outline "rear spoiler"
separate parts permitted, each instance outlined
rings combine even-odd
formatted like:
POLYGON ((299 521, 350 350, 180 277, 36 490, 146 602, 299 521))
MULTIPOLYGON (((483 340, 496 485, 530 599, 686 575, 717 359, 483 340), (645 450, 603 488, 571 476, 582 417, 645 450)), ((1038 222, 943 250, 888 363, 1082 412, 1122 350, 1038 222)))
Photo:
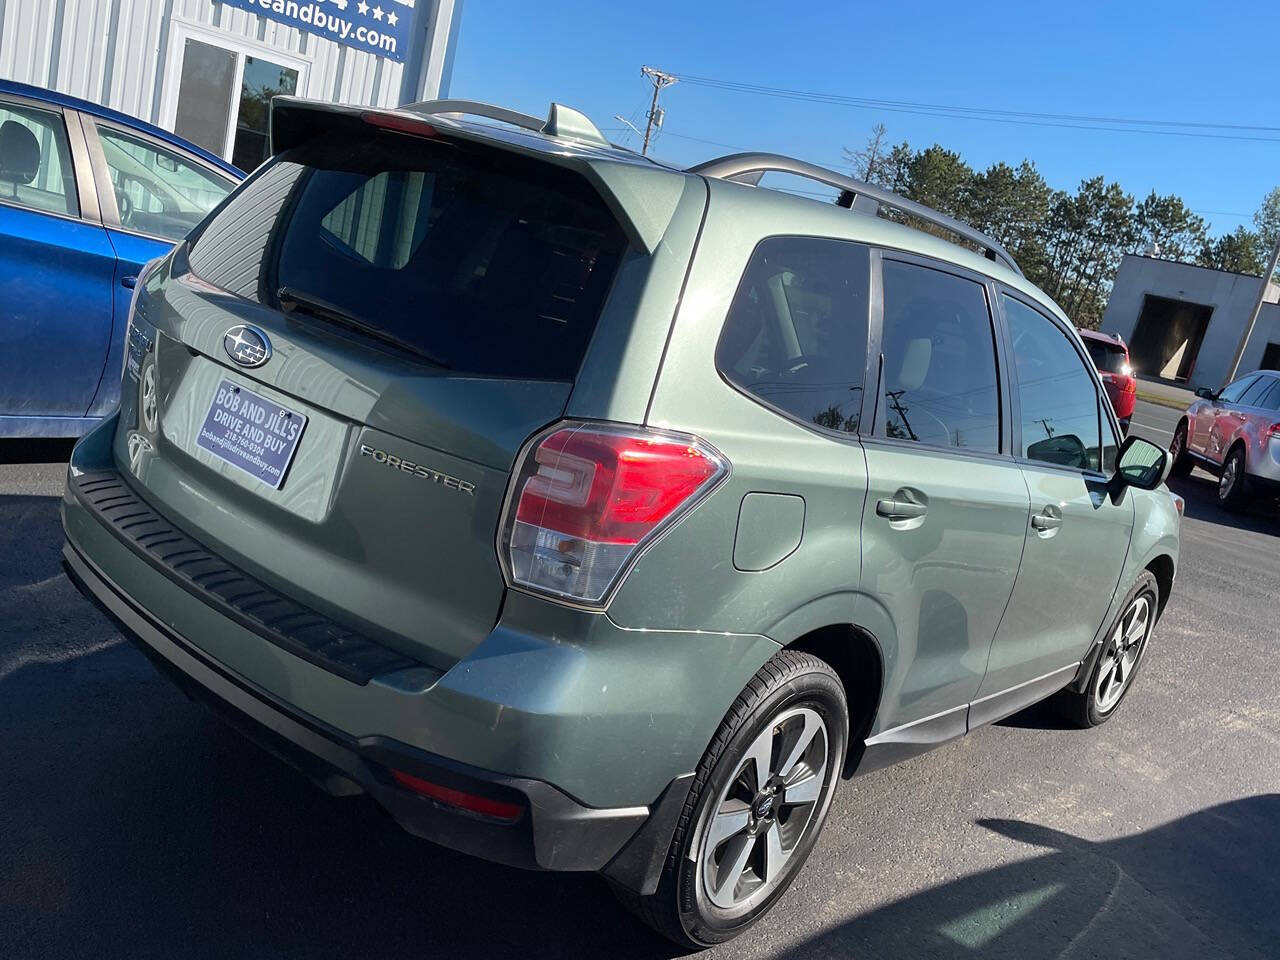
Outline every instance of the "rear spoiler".
POLYGON ((618 220, 632 244, 650 255, 656 251, 686 190, 696 183, 705 190, 700 179, 659 166, 608 144, 584 115, 555 103, 546 124, 524 114, 465 101, 430 101, 395 109, 372 108, 328 103, 281 95, 271 100, 268 130, 270 155, 281 153, 317 135, 352 136, 376 127, 411 135, 463 140, 523 155, 578 172, 590 182, 618 220), (456 118, 470 113, 510 124, 517 130, 466 122, 456 118))

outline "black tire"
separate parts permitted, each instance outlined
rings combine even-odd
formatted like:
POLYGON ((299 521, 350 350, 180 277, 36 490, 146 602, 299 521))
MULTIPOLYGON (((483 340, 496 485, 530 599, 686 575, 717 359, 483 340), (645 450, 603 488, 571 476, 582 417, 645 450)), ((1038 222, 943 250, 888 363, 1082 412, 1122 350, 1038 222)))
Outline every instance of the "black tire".
POLYGON ((1232 448, 1224 461, 1217 491, 1218 503, 1224 509, 1230 511, 1239 511, 1244 509, 1248 503, 1245 453, 1243 447, 1238 445, 1232 448))
POLYGON ((1101 725, 1113 716, 1132 688, 1134 679, 1146 656, 1146 650, 1158 618, 1159 607, 1159 583, 1149 570, 1144 569, 1126 597, 1117 617, 1106 632, 1086 685, 1082 691, 1064 690, 1055 697, 1056 705, 1064 719, 1080 729, 1087 729, 1101 725), (1100 696, 1100 678, 1110 667, 1116 647, 1117 634, 1140 602, 1145 603, 1149 620, 1132 664, 1117 698, 1112 703, 1100 696))
POLYGON ((802 867, 824 823, 843 764, 848 734, 848 713, 843 685, 831 667, 819 658, 803 652, 783 650, 764 665, 742 691, 720 725, 698 767, 691 790, 680 815, 657 890, 652 896, 641 896, 617 886, 613 890, 624 905, 655 930, 686 949, 700 949, 728 941, 746 930, 772 908, 802 867), (748 749, 775 719, 796 708, 809 708, 820 716, 826 727, 826 767, 818 799, 775 885, 767 897, 744 912, 735 914, 718 909, 701 891, 702 874, 698 867, 700 838, 722 793, 736 779, 748 749))
POLYGON ((1188 422, 1184 420, 1177 425, 1170 447, 1170 456, 1172 461, 1171 475, 1175 477, 1187 477, 1191 472, 1194 465, 1187 451, 1188 422))

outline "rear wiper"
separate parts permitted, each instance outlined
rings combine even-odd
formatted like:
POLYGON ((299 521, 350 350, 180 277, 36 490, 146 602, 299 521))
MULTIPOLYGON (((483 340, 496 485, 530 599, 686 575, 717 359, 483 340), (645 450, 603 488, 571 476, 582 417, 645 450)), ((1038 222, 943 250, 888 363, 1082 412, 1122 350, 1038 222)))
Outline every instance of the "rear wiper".
POLYGON ((425 348, 392 334, 353 315, 341 308, 312 294, 301 292, 291 287, 283 286, 277 290, 277 299, 282 310, 287 313, 302 312, 361 333, 418 356, 443 369, 450 369, 448 364, 425 348))

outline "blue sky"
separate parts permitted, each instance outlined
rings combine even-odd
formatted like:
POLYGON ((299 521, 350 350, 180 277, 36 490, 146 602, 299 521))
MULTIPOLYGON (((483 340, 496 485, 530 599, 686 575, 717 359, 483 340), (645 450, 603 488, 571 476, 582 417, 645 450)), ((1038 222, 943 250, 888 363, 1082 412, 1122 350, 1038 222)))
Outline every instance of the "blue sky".
POLYGON ((1151 190, 1177 193, 1219 233, 1248 222, 1266 192, 1280 183, 1280 124, 1270 50, 1280 25, 1280 6, 1259 3, 1252 11, 1230 3, 998 3, 703 3, 465 0, 450 95, 493 102, 542 116, 552 99, 580 108, 602 127, 617 128, 615 113, 642 123, 651 88, 639 71, 645 62, 673 73, 846 96, 1044 113, 1271 126, 1273 131, 1204 131, 1275 139, 1275 143, 1111 132, 991 122, 770 98, 681 83, 662 92, 667 124, 650 153, 681 166, 740 148, 778 151, 828 165, 840 165, 842 146, 862 147, 873 123, 884 123, 891 141, 954 148, 974 167, 1032 159, 1053 188, 1073 189, 1083 177, 1101 173, 1140 199, 1151 190))

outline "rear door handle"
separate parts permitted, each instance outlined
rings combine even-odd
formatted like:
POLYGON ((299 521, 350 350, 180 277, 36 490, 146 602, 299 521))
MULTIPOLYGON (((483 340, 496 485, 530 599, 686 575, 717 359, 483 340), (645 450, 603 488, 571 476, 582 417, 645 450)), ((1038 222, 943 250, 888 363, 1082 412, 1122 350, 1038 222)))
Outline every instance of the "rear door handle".
POLYGON ((908 520, 924 517, 927 512, 927 505, 900 499, 885 498, 877 501, 876 506, 876 512, 878 516, 894 521, 908 520))
POLYGON ((135 288, 138 277, 135 275, 129 275, 121 278, 121 285, 126 288, 131 289, 135 288))

